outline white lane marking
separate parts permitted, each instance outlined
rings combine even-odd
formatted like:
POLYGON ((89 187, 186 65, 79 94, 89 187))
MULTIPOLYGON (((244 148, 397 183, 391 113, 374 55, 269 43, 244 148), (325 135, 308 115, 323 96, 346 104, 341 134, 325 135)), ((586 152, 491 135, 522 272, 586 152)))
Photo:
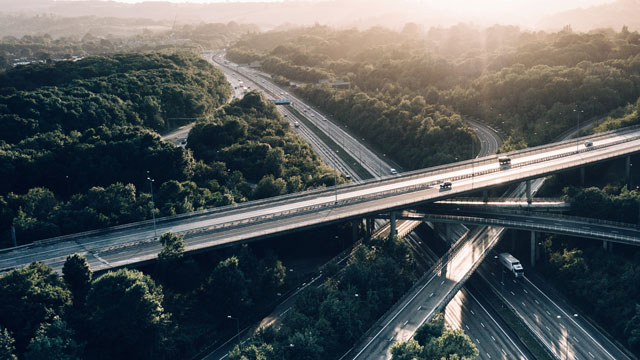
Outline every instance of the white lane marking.
POLYGON ((484 328, 485 328, 485 324, 484 326, 483 322, 481 322, 481 326, 484 328))
POLYGON ((527 294, 528 294, 528 291, 525 289, 522 290, 527 294))
POLYGON ((531 285, 536 289, 546 298, 565 314, 577 327, 581 330, 596 344, 612 359, 616 360, 617 359, 613 356, 598 342, 583 328, 570 316, 554 302, 544 293, 534 284, 525 277, 524 279, 531 285))
POLYGON ((515 293, 512 291, 509 292, 514 296, 515 296, 515 293))
POLYGON ((492 339, 495 343, 496 340, 494 336, 491 336, 492 339))
MULTIPOLYGON (((469 292, 469 296, 481 307, 488 316, 514 347, 522 355, 522 359, 527 360, 528 360, 524 353, 516 344, 513 340, 497 322, 494 318, 487 310, 478 300, 471 292, 469 292)), ((503 348, 502 350, 505 354, 506 356, 506 353, 503 348)))

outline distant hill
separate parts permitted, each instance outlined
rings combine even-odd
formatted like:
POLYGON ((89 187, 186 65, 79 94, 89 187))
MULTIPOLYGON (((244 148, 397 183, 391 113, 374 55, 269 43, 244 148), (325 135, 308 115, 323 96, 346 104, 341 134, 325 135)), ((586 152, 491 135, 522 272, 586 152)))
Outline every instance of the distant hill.
POLYGON ((541 21, 538 27, 545 29, 556 30, 570 24, 574 31, 586 31, 598 28, 612 28, 619 31, 625 24, 631 31, 640 30, 640 0, 618 0, 608 4, 576 9, 562 12, 546 18, 541 21))

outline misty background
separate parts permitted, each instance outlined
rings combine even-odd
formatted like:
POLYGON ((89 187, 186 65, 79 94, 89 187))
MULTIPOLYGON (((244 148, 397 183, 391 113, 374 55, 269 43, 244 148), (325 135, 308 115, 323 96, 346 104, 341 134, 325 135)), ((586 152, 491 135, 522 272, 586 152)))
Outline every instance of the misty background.
POLYGON ((362 29, 378 25, 400 30, 407 22, 413 22, 426 29, 433 27, 445 27, 461 23, 483 27, 495 24, 516 25, 525 30, 557 31, 569 24, 574 31, 587 31, 600 28, 610 28, 618 30, 625 24, 631 31, 640 29, 640 0, 569 0, 565 1, 543 0, 493 0, 481 1, 459 0, 448 1, 438 0, 408 0, 402 1, 380 0, 359 0, 256 2, 212 2, 206 3, 173 1, 169 2, 132 0, 128 2, 106 1, 3 0, 0 12, 0 36, 42 35, 46 33, 54 37, 90 34, 97 36, 118 36, 139 34, 145 31, 166 31, 182 25, 206 23, 225 23, 254 24, 257 30, 264 31, 274 29, 317 24, 346 28, 354 27, 362 29), (70 23, 67 18, 75 18, 70 23))

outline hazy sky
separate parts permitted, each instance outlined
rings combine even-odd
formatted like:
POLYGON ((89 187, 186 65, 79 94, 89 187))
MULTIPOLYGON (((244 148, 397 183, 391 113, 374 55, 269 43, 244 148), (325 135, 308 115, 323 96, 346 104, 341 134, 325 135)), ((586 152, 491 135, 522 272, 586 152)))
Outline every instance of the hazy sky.
MULTIPOLYGON (((472 8, 502 6, 513 8, 519 7, 522 8, 535 8, 550 7, 556 9, 568 9, 578 7, 583 7, 611 2, 615 0, 515 0, 403 0, 409 2, 414 2, 428 4, 435 7, 451 9, 465 7, 472 8)), ((308 2, 327 1, 325 0, 159 0, 164 1, 178 3, 213 3, 236 2, 308 2)), ((138 3, 145 2, 148 0, 113 0, 113 1, 129 3, 138 3)), ((390 3, 398 3, 404 1, 402 0, 385 0, 390 3)))

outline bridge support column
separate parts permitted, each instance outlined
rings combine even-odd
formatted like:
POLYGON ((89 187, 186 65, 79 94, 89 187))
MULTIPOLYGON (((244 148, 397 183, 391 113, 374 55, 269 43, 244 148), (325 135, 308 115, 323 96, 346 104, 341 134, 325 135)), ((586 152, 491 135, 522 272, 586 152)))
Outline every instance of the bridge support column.
POLYGON ((483 193, 483 201, 484 203, 488 203, 489 197, 488 191, 486 190, 484 190, 483 193))
POLYGON ((389 237, 390 239, 394 237, 396 233, 396 212, 394 211, 393 210, 390 214, 390 230, 389 237))
POLYGON ((451 242, 452 235, 451 228, 451 224, 447 223, 445 223, 445 232, 446 242, 451 242))
POLYGON ((608 248, 608 241, 604 240, 603 239, 602 245, 604 250, 607 250, 608 248))
POLYGON ((365 238, 369 239, 373 233, 373 219, 371 218, 366 218, 365 233, 365 238))
POLYGON ((625 171, 625 178, 628 179, 630 178, 631 159, 631 158, 632 157, 628 156, 624 159, 626 160, 625 171))
POLYGON ((582 167, 580 169, 580 184, 583 185, 584 185, 585 181, 585 169, 586 168, 582 167))
POLYGON ((527 203, 530 204, 532 203, 531 185, 531 180, 526 180, 525 185, 526 189, 526 193, 527 203))
POLYGON ((536 255, 536 235, 535 231, 531 231, 530 244, 530 262, 532 267, 535 267, 536 255))
POLYGON ((352 223, 352 243, 354 244, 358 241, 359 235, 359 224, 362 222, 360 218, 359 220, 353 220, 352 223))

